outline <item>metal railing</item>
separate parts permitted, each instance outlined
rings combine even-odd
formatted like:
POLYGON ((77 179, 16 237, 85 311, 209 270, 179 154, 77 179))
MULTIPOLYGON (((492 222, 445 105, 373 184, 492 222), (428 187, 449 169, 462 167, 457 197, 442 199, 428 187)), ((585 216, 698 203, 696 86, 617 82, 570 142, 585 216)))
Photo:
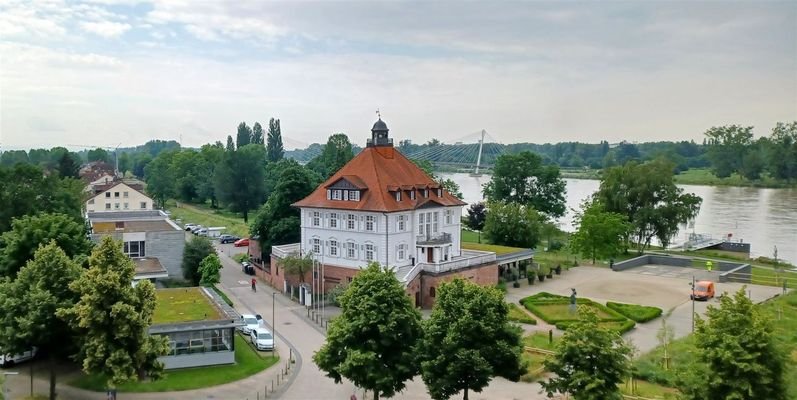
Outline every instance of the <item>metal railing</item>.
POLYGON ((457 257, 451 260, 438 262, 439 263, 419 263, 424 271, 435 273, 446 272, 483 264, 491 263, 496 261, 496 254, 491 252, 471 251, 463 251, 463 256, 457 257))

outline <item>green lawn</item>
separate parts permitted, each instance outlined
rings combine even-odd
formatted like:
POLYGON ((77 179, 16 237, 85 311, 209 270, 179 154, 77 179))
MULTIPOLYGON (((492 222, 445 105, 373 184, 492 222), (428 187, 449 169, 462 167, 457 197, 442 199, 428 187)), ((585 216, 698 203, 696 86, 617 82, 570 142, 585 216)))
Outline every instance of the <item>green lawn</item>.
MULTIPOLYGON (((234 213, 224 210, 219 209, 215 210, 206 205, 199 205, 180 202, 177 208, 175 201, 171 200, 167 202, 167 208, 171 213, 171 219, 180 219, 182 224, 189 223, 193 223, 202 225, 206 227, 225 227, 225 233, 232 234, 241 237, 249 237, 249 227, 243 222, 243 218, 234 213)), ((249 217, 254 217, 251 213, 249 217)))
MULTIPOLYGON (((571 313, 571 309, 568 297, 541 292, 534 295, 523 298, 520 302, 524 307, 537 317, 550 324, 554 325, 559 329, 566 330, 570 324, 574 323, 578 318, 578 313, 571 313)), ((633 328, 635 323, 621 314, 601 304, 597 303, 585 298, 578 298, 578 307, 584 306, 592 309, 598 317, 600 326, 609 328, 618 332, 623 333, 633 328)))
MULTIPOLYGON (((787 379, 797 375, 797 324, 797 292, 792 292, 786 295, 778 297, 758 306, 762 308, 772 316, 773 321, 773 331, 776 342, 788 359, 788 368, 786 372, 788 388, 788 398, 797 398, 797 379, 787 379)), ((638 377, 648 381, 674 387, 677 371, 687 369, 690 363, 696 360, 697 350, 694 345, 693 336, 689 336, 673 341, 670 347, 670 368, 666 370, 663 367, 663 350, 658 347, 640 357, 634 362, 638 377)))
POLYGON ((507 303, 509 307, 508 319, 516 322, 534 325, 538 322, 527 312, 514 303, 507 303))
MULTIPOLYGON (((236 364, 184 369, 168 371, 163 379, 156 381, 134 382, 124 384, 118 387, 118 392, 161 392, 189 390, 215 386, 240 380, 257 373, 277 363, 279 356, 273 356, 269 353, 260 353, 254 350, 247 340, 236 334, 235 339, 235 352, 236 364)), ((100 375, 85 376, 84 375, 68 384, 79 388, 96 391, 105 391, 105 378, 100 375)))
POLYGON ((557 342, 558 342, 559 338, 555 336, 553 338, 553 342, 551 343, 549 342, 549 338, 547 333, 543 332, 535 332, 531 334, 524 336, 522 340, 524 346, 536 348, 553 351, 557 342))
POLYGON ((162 289, 156 290, 156 298, 157 302, 153 318, 153 324, 168 323, 174 323, 205 320, 214 320, 220 318, 219 311, 202 292, 200 288, 194 287, 190 288, 182 288, 162 289))

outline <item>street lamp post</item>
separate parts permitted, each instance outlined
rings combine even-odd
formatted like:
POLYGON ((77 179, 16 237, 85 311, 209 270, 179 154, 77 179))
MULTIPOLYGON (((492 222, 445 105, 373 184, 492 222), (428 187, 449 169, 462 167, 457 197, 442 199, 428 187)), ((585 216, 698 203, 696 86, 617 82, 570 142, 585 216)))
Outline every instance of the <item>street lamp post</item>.
POLYGON ((273 348, 276 349, 277 337, 276 325, 275 312, 275 301, 276 291, 272 291, 272 324, 274 343, 273 348))
POLYGON ((9 376, 16 375, 20 374, 17 372, 2 372, 3 376, 4 376, 3 385, 2 387, 4 399, 9 400, 10 398, 10 394, 6 385, 7 377, 9 376))
POLYGON ((694 334, 695 324, 695 278, 693 274, 691 283, 692 293, 691 297, 692 303, 692 331, 694 334))

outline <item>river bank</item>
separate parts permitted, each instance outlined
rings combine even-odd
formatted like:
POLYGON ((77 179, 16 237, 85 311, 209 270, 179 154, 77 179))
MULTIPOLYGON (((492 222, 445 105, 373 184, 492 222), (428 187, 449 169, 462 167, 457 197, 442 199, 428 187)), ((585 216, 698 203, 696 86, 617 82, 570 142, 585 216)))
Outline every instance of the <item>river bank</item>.
MULTIPOLYGON (((797 188, 797 182, 789 182, 777 181, 767 177, 754 181, 748 180, 736 174, 726 178, 719 178, 713 174, 710 169, 691 169, 684 171, 679 174, 674 176, 675 183, 692 185, 705 186, 746 187, 780 189, 797 188)), ((575 179, 600 180, 602 170, 591 170, 561 169, 562 178, 575 179)))

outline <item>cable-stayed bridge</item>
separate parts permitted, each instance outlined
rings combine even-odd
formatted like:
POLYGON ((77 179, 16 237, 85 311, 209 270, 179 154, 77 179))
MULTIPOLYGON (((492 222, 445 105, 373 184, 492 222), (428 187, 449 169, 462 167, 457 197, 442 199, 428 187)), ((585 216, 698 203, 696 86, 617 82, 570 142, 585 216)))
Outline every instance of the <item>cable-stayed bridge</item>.
MULTIPOLYGON (((476 175, 490 170, 498 157, 506 152, 504 145, 499 142, 485 130, 480 130, 463 136, 454 140, 453 143, 443 143, 433 139, 423 144, 414 144, 409 141, 400 140, 396 147, 406 156, 412 160, 430 162, 437 168, 453 171, 467 172, 476 175)), ((309 162, 313 158, 321 154, 323 150, 323 144, 305 144, 298 141, 293 141, 295 147, 300 147, 295 144, 304 144, 306 148, 297 150, 287 156, 294 158, 303 163, 309 162)))

